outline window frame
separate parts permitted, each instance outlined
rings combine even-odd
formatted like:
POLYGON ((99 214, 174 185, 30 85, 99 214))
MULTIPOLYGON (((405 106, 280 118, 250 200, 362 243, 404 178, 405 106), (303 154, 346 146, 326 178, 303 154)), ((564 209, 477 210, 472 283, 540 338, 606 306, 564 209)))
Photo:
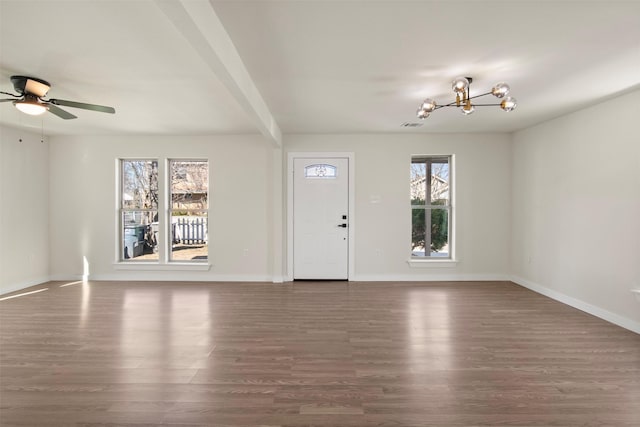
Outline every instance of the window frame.
MULTIPOLYGON (((432 256, 430 251, 425 251, 425 255, 414 255, 412 250, 410 249, 409 265, 412 266, 440 263, 456 263, 455 258, 455 250, 454 229, 455 221, 454 198, 455 194, 454 189, 454 155, 450 154, 442 155, 411 155, 410 162, 409 190, 410 208, 409 241, 410 241, 409 248, 411 247, 413 228, 413 216, 414 210, 421 210, 425 211, 442 210, 446 211, 447 215, 447 234, 448 256, 432 256), (433 204, 426 197, 430 198, 431 194, 431 166, 435 163, 444 163, 445 159, 448 166, 448 197, 445 204, 433 204), (427 164, 425 174, 425 205, 414 205, 412 202, 411 186, 412 182, 411 171, 412 164, 427 164)), ((429 235, 429 246, 430 244, 430 233, 429 235)))

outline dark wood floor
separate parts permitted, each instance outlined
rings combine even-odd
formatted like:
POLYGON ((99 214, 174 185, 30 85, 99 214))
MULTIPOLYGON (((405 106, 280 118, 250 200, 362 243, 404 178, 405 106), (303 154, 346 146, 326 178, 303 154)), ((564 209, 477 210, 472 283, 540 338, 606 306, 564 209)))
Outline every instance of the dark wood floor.
POLYGON ((29 288, 48 290, 0 302, 0 426, 149 426, 166 425, 199 426, 640 426, 640 336, 507 282, 392 283, 298 282, 284 284, 121 282, 55 283, 29 288))

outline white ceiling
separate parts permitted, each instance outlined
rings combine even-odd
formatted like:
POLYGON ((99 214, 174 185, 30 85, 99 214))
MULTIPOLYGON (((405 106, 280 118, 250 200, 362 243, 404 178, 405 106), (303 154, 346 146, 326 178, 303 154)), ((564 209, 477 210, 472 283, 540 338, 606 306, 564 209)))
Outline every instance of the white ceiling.
POLYGON ((55 116, 31 117, 18 112, 10 103, 0 103, 0 123, 55 134, 213 134, 262 133, 277 141, 278 127, 284 133, 445 132, 510 132, 578 109, 640 86, 640 1, 456 1, 302 1, 255 1, 157 0, 116 1, 0 0, 0 91, 14 92, 8 77, 15 74, 38 77, 52 83, 49 97, 114 106, 116 115, 68 108, 78 119, 65 121, 55 116), (505 113, 494 107, 481 108, 467 118, 455 109, 438 110, 419 128, 401 128, 402 122, 420 122, 414 115, 420 101, 429 95, 440 102, 451 102, 450 81, 457 75, 473 76, 472 92, 487 92, 496 81, 507 81, 520 104, 513 113, 505 113), (233 44, 223 44, 228 37, 233 44))

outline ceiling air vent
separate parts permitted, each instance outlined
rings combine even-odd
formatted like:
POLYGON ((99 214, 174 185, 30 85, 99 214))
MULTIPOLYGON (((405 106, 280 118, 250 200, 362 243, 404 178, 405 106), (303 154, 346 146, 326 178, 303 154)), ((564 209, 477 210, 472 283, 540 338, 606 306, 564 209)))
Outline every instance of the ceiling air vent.
POLYGON ((423 126, 423 123, 413 122, 405 122, 401 124, 401 127, 410 128, 420 127, 423 126))

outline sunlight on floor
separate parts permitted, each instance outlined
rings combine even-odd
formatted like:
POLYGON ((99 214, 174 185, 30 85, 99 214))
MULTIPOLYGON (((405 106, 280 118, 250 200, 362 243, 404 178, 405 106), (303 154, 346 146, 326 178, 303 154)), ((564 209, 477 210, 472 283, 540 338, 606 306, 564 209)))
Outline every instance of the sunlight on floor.
POLYGON ((75 285, 82 284, 85 282, 83 281, 74 281, 76 282, 71 282, 58 286, 61 288, 62 288, 75 285))
POLYGON ((0 301, 2 301, 20 297, 45 291, 49 289, 50 288, 44 288, 38 290, 27 292, 10 296, 2 298, 0 298, 0 301))

